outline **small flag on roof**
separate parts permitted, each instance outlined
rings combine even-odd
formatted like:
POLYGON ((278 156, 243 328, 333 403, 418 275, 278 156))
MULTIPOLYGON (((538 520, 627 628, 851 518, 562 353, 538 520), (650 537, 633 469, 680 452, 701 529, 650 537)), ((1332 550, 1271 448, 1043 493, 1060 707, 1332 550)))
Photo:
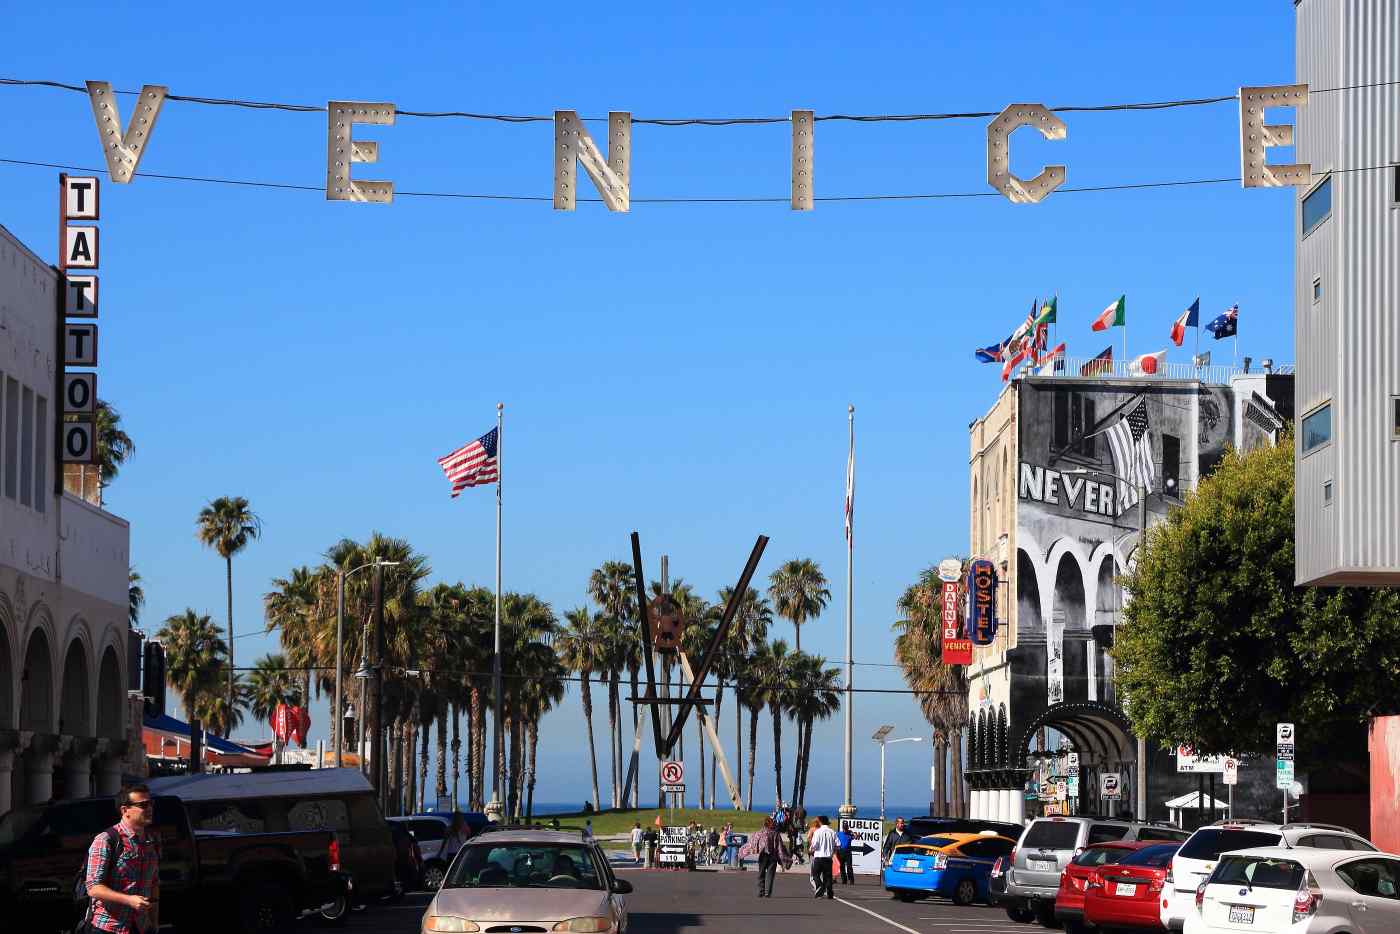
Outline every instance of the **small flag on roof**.
POLYGON ((1179 347, 1183 344, 1186 327, 1199 327, 1199 308, 1200 300, 1198 296, 1189 308, 1175 320, 1171 332, 1171 339, 1175 345, 1179 347))
POLYGON ((1104 310, 1096 319, 1091 326, 1093 331, 1101 331, 1111 327, 1120 327, 1126 325, 1126 308, 1125 295, 1121 295, 1118 299, 1104 310))

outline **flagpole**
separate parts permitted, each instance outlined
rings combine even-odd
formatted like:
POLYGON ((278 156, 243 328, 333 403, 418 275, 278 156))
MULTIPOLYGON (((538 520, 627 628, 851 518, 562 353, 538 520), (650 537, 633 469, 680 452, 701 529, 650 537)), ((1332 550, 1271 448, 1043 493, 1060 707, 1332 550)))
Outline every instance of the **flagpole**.
POLYGON ((502 666, 501 651, 501 595, 502 577, 501 554, 502 532, 502 453, 503 403, 498 402, 497 411, 498 418, 496 444, 497 473, 496 496, 496 548, 493 677, 493 689, 495 696, 495 718, 493 752, 493 799, 497 806, 499 821, 500 809, 505 806, 502 800, 504 755, 502 666))
POLYGON ((853 629, 853 556, 854 520, 854 404, 848 404, 848 423, 849 437, 848 462, 850 466, 850 504, 847 564, 845 684, 846 688, 845 708, 844 767, 844 800, 839 812, 842 816, 853 817, 856 812, 852 798, 852 758, 853 736, 852 685, 853 672, 852 651, 853 629))

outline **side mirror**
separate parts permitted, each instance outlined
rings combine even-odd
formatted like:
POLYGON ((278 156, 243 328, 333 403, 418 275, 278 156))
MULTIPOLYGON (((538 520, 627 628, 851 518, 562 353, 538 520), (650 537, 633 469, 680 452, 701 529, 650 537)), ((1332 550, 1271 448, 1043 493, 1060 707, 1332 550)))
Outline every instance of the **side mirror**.
POLYGON ((611 893, 623 895, 633 893, 633 885, 628 881, 620 879, 615 879, 612 884, 611 889, 611 893))

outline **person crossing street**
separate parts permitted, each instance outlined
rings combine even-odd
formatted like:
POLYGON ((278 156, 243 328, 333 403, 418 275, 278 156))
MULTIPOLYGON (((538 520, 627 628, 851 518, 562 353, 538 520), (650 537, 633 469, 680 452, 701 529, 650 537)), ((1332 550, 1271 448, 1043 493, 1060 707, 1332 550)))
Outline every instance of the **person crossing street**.
POLYGON ((837 834, 830 827, 828 818, 824 815, 818 818, 819 825, 811 834, 810 849, 813 875, 816 881, 816 890, 813 897, 830 899, 834 898, 832 871, 832 860, 837 848, 837 834))
POLYGON ((854 876, 852 862, 852 851, 853 839, 850 833, 843 827, 837 831, 837 848, 836 853, 840 868, 840 883, 850 885, 854 884, 854 876))
POLYGON ((749 843, 758 859, 758 868, 757 897, 772 897, 777 866, 781 862, 786 866, 790 861, 790 856, 784 837, 776 830, 774 821, 770 816, 764 819, 763 828, 756 833, 749 843))

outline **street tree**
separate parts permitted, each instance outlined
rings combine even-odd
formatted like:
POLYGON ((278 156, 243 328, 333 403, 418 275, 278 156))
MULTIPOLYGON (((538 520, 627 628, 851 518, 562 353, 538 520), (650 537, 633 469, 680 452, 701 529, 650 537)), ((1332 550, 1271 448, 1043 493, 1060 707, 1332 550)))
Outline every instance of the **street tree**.
POLYGON ((1294 443, 1288 435, 1276 446, 1230 454, 1165 522, 1152 528, 1124 582, 1130 596, 1112 653, 1126 710, 1135 730, 1164 744, 1188 743, 1207 753, 1265 753, 1273 750, 1276 722, 1296 722, 1301 756, 1317 761, 1372 712, 1397 710, 1400 693, 1400 590, 1294 587, 1294 443))
POLYGON ((800 634, 802 624, 819 616, 831 599, 828 582, 816 561, 806 558, 788 560, 771 574, 768 594, 776 613, 794 624, 794 651, 801 651, 800 634))
POLYGON ((228 707, 236 707, 233 638, 232 557, 243 550, 251 541, 257 539, 261 532, 261 520, 252 511, 247 498, 236 496, 215 498, 199 512, 196 522, 196 537, 202 544, 215 550, 226 562, 228 681, 228 707))

